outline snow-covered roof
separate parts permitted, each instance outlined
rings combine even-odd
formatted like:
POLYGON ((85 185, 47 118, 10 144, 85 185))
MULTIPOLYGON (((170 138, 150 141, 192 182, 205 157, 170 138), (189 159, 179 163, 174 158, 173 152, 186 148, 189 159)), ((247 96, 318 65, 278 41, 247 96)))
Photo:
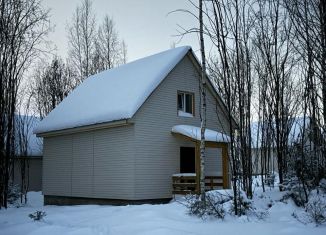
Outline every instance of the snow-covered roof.
POLYGON ((42 138, 38 138, 34 133, 33 135, 33 129, 39 124, 40 120, 40 119, 34 116, 22 115, 15 115, 15 154, 18 156, 22 156, 26 155, 25 151, 27 152, 27 156, 42 156, 43 148, 43 142, 42 138))
MULTIPOLYGON (((303 130, 308 128, 310 124, 310 119, 309 117, 303 118, 305 117, 296 117, 289 120, 289 127, 290 125, 288 140, 288 145, 292 145, 294 143, 299 141, 302 136, 303 132, 303 130)), ((261 144, 262 136, 262 122, 254 122, 251 124, 252 148, 260 148, 261 144)), ((275 128, 275 122, 272 123, 273 128, 275 128)), ((271 137, 272 140, 272 133, 270 133, 271 137)))
MULTIPOLYGON (((183 135, 198 141, 202 140, 201 139, 201 128, 199 127, 194 126, 190 125, 177 125, 172 127, 172 133, 175 133, 183 135)), ((218 142, 230 142, 230 137, 222 133, 209 129, 206 128, 205 133, 205 141, 218 142)))
POLYGON ((131 118, 154 90, 177 64, 187 53, 192 47, 186 46, 172 49, 150 56, 134 61, 116 68, 104 71, 88 78, 68 95, 47 117, 42 120, 38 126, 34 129, 34 133, 42 133, 90 125, 131 118))

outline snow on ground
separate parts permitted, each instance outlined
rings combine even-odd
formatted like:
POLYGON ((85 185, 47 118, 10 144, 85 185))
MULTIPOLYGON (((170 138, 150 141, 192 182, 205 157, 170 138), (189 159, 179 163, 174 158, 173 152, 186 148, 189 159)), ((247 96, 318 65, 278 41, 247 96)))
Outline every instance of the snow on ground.
POLYGON ((255 188, 255 202, 254 206, 259 209, 264 209, 268 210, 268 215, 264 220, 260 220, 254 217, 243 216, 239 218, 228 216, 223 220, 211 219, 204 220, 188 215, 186 209, 182 203, 182 196, 168 204, 156 205, 114 206, 82 205, 84 206, 43 206, 43 198, 40 192, 33 192, 29 193, 29 201, 28 205, 18 208, 13 207, 6 210, 0 210, 0 235, 22 234, 45 235, 59 234, 80 235, 89 234, 100 235, 105 234, 116 235, 140 235, 153 234, 157 235, 210 234, 232 234, 269 235, 284 234, 307 235, 312 234, 317 235, 326 234, 326 225, 318 226, 311 224, 305 225, 297 221, 291 214, 295 211, 299 210, 292 202, 285 203, 276 201, 280 199, 281 195, 276 188, 272 189, 268 188, 266 193, 262 193, 261 188, 255 188), (45 211, 47 215, 45 216, 43 221, 37 222, 32 221, 27 215, 37 210, 45 211), (269 209, 269 204, 273 205, 269 209))

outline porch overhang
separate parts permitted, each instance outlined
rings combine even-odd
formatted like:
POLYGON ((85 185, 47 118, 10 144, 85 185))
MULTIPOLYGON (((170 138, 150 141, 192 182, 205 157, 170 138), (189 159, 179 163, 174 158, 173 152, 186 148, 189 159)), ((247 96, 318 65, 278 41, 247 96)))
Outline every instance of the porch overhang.
MULTIPOLYGON (((230 137, 225 134, 206 128, 205 133, 205 146, 209 148, 222 148, 222 168, 223 174, 221 177, 223 181, 223 188, 229 188, 228 165, 228 145, 230 142, 230 137)), ((195 143, 196 150, 195 154, 196 166, 195 165, 196 171, 196 193, 200 193, 199 181, 201 173, 200 166, 200 148, 201 132, 201 128, 196 126, 188 125, 177 125, 172 127, 171 133, 177 137, 190 141, 195 143)))
MULTIPOLYGON (((183 137, 192 141, 197 142, 201 141, 201 128, 199 127, 194 126, 190 125, 175 125, 174 127, 173 125, 171 132, 174 134, 183 136, 183 137)), ((209 129, 206 128, 205 133, 205 142, 220 143, 228 143, 230 142, 230 138, 228 135, 209 129)))

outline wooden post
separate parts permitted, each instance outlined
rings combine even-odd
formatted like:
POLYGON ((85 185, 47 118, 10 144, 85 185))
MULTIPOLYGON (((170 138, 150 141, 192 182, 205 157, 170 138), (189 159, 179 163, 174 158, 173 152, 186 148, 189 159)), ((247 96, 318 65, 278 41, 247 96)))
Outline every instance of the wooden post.
POLYGON ((229 185, 228 178, 228 172, 229 174, 228 169, 228 146, 227 144, 223 144, 222 149, 222 157, 223 173, 223 188, 226 189, 227 189, 229 185))

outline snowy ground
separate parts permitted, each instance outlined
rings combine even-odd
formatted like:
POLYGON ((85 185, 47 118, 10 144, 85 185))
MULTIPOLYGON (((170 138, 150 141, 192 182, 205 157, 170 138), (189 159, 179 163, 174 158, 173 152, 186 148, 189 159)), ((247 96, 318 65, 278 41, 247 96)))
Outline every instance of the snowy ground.
MULTIPOLYGON (((76 235, 91 234, 98 235, 103 234, 132 235, 143 234, 171 235, 178 234, 224 234, 241 235, 248 234, 253 235, 284 234, 307 235, 312 234, 317 235, 326 234, 326 225, 316 227, 314 224, 305 225, 297 221, 291 214, 295 212, 301 213, 291 202, 285 203, 277 201, 282 196, 276 188, 263 193, 258 189, 255 190, 255 202, 254 206, 260 210, 268 210, 268 215, 264 220, 260 220, 253 216, 250 217, 244 216, 237 218, 228 215, 224 220, 210 219, 203 220, 192 216, 187 215, 186 209, 181 202, 176 201, 163 205, 114 206, 99 206, 95 205, 77 206, 43 206, 43 198, 41 193, 35 192, 29 193, 29 204, 23 207, 17 208, 12 207, 6 210, 0 210, 0 235, 23 234, 43 235, 62 234, 76 235), (33 221, 27 216, 37 210, 45 211, 47 215, 45 216, 43 221, 37 222, 33 221), (272 204, 270 209, 267 204, 272 204)), ((182 201, 182 197, 178 199, 182 201)))

